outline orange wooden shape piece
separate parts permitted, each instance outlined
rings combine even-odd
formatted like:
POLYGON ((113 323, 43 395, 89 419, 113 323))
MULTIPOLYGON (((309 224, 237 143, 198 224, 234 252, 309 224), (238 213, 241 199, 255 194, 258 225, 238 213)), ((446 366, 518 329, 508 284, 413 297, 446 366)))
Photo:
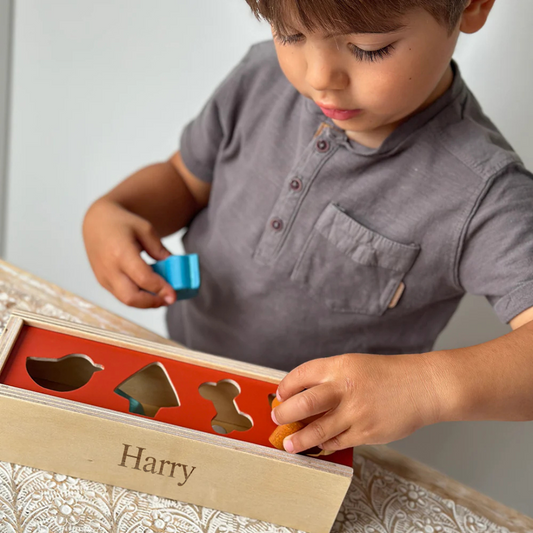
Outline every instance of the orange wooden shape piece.
MULTIPOLYGON (((283 442, 284 438, 295 433, 301 429, 306 426, 301 422, 294 422, 294 423, 282 425, 277 426, 269 438, 269 442, 275 447, 280 450, 284 450, 283 442)), ((281 404, 281 402, 275 396, 272 401, 271 406, 272 410, 281 404)))
POLYGON ((295 422, 287 424, 278 426, 274 431, 269 438, 269 442, 275 447, 281 450, 284 450, 283 441, 286 437, 295 433, 306 426, 301 422, 295 422))
MULTIPOLYGON (((307 418, 306 420, 278 426, 274 431, 269 438, 269 442, 275 447, 281 450, 284 450, 283 440, 288 436, 293 434, 302 429, 309 423, 321 415, 307 418)), ((317 453, 303 452, 302 453, 310 456, 323 458, 334 453, 339 454, 344 454, 346 460, 351 460, 346 456, 347 450, 335 451, 318 450, 318 448, 311 449, 318 452, 317 453)), ((275 396, 270 404, 272 409, 282 404, 275 396)), ((351 447, 348 451, 351 457, 352 450, 351 447)), ((350 462, 347 466, 351 466, 350 462)))

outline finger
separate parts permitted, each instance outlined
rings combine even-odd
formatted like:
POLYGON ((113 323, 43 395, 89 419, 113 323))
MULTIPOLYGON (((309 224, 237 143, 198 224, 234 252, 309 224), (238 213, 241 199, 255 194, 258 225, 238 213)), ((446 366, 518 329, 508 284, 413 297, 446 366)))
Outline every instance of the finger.
POLYGON ((165 300, 160 296, 151 294, 139 288, 127 275, 121 273, 112 281, 112 292, 121 302, 131 307, 144 308, 156 308, 165 305, 165 300))
POLYGON ((272 414, 273 421, 279 425, 287 424, 299 421, 303 421, 307 423, 309 418, 334 409, 340 403, 340 398, 332 383, 327 383, 312 387, 293 396, 273 409, 272 414))
POLYGON ((302 364, 295 368, 285 376, 279 384, 276 395, 280 401, 284 401, 307 388, 310 388, 327 381, 331 371, 331 365, 333 358, 320 358, 302 364))
POLYGON ((170 284, 164 280, 164 278, 154 272, 152 268, 136 253, 128 253, 122 262, 123 273, 139 288, 149 292, 162 298, 166 304, 170 304, 174 303, 176 299, 176 295, 174 290, 170 284))
POLYGON ((93 266, 94 273, 95 271, 95 276, 99 284, 105 289, 110 292, 113 292, 112 285, 108 277, 107 273, 102 274, 99 270, 95 270, 93 266))
POLYGON ((146 251, 148 255, 157 261, 163 260, 170 256, 171 254, 165 247, 151 224, 146 224, 137 229, 136 235, 142 248, 146 251))
POLYGON ((350 426, 348 422, 338 415, 337 410, 332 410, 327 413, 299 431, 285 438, 283 442, 285 450, 294 453, 298 453, 320 445, 325 442, 327 442, 347 430, 350 426))
POLYGON ((365 442, 361 437, 357 438, 353 431, 351 431, 348 429, 325 442, 318 447, 325 451, 335 451, 342 450, 347 448, 359 446, 369 444, 373 444, 369 442, 365 442))

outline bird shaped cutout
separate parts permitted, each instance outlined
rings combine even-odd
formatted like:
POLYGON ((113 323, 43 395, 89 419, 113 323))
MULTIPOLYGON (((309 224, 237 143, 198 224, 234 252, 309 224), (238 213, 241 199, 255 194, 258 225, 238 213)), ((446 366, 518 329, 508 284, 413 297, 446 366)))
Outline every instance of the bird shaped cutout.
POLYGON ((216 410, 216 414, 211 423, 213 430, 220 434, 227 434, 234 430, 239 431, 246 431, 253 427, 253 421, 251 417, 238 409, 235 399, 241 392, 239 385, 232 380, 222 380, 217 383, 203 383, 199 388, 199 392, 202 397, 212 402, 216 410))
POLYGON ((26 369, 32 380, 40 386, 46 389, 61 392, 68 392, 79 389, 88 383, 95 372, 103 370, 103 366, 95 364, 87 355, 81 354, 70 354, 58 359, 42 358, 37 358, 29 357, 26 361, 26 369))
POLYGON ((162 364, 160 363, 153 363, 138 371, 123 382, 114 390, 115 393, 125 398, 129 401, 129 412, 151 417, 155 417, 160 408, 165 407, 180 407, 180 402, 176 392, 162 364))

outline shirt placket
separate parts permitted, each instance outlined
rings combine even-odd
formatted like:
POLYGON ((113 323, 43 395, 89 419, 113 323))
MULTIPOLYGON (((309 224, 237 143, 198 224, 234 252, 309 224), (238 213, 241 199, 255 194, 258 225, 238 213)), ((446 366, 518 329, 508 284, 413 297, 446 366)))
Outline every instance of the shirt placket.
POLYGON ((254 254, 255 260, 263 264, 269 264, 278 256, 284 244, 292 229, 295 218, 304 200, 309 193, 313 182, 319 173, 322 167, 334 154, 340 147, 338 135, 330 126, 325 123, 318 130, 312 141, 306 148, 298 161, 286 178, 281 191, 271 212, 259 243, 254 254))

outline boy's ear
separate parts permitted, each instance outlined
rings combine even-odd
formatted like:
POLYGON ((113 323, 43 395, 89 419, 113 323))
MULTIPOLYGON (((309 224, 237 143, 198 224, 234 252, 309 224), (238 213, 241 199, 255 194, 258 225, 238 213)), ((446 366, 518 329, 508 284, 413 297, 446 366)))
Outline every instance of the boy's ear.
POLYGON ((469 4, 465 9, 462 16, 460 27, 461 32, 469 34, 477 32, 483 27, 496 0, 471 0, 469 4))

